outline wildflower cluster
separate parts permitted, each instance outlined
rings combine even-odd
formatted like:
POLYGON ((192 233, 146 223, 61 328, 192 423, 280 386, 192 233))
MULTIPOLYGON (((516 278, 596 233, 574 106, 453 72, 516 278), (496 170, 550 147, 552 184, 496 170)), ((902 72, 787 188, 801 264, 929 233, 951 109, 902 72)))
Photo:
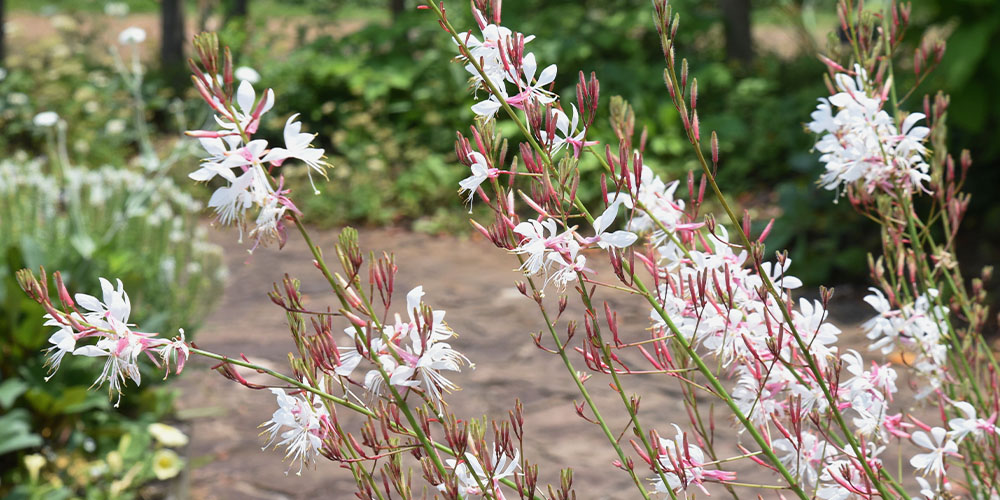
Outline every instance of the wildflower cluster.
POLYGON ((941 389, 945 381, 948 348, 941 336, 949 334, 946 320, 948 313, 942 306, 935 304, 934 300, 940 293, 935 289, 929 289, 912 303, 898 309, 893 309, 886 297, 879 289, 871 288, 871 293, 863 299, 879 313, 861 326, 871 341, 870 350, 879 350, 884 356, 895 352, 912 355, 913 359, 909 362, 915 373, 921 377, 920 383, 921 389, 915 396, 921 399, 941 389))
MULTIPOLYGON (((324 149, 310 147, 315 134, 304 133, 296 114, 287 119, 283 132, 285 147, 269 147, 267 140, 251 138, 258 130, 263 115, 274 106, 274 92, 267 88, 259 98, 250 80, 243 78, 233 92, 235 73, 227 50, 220 68, 218 41, 214 35, 206 34, 194 40, 200 59, 200 66, 192 61, 194 85, 215 113, 214 120, 218 129, 190 131, 188 135, 198 138, 206 154, 199 169, 189 175, 193 180, 206 182, 220 176, 227 184, 214 192, 208 203, 216 212, 218 219, 223 225, 235 224, 240 228, 241 242, 244 231, 254 240, 253 247, 275 241, 282 247, 287 239, 285 221, 287 216, 300 213, 288 196, 289 190, 283 189, 283 177, 278 175, 276 187, 271 173, 290 159, 301 160, 307 167, 310 180, 313 172, 325 176, 326 164, 323 160, 324 149), (252 207, 258 214, 250 219, 246 213, 252 207)), ((254 78, 257 74, 242 70, 240 76, 254 78)))
MULTIPOLYGON (((644 160, 647 131, 636 132, 633 110, 621 98, 611 99, 610 121, 615 137, 601 149, 587 135, 599 108, 599 81, 580 73, 575 105, 552 92, 556 65, 542 69, 524 46, 534 38, 502 26, 499 0, 473 0, 473 11, 482 39, 453 28, 441 3, 425 3, 457 46, 475 92, 488 94, 472 107, 478 116, 469 138, 459 132, 455 153, 472 174, 459 182, 459 193, 468 204, 478 197, 494 213, 492 222, 472 225, 498 248, 516 258, 524 279, 516 287, 539 307, 545 327, 533 340, 539 349, 559 357, 583 399, 576 414, 601 429, 618 458, 611 463, 628 475, 643 499, 662 492, 671 498, 722 487, 738 499, 737 487, 769 488, 803 500, 907 497, 908 476, 914 476, 925 498, 952 496, 954 464, 970 471, 963 487, 986 499, 997 495, 998 414, 980 415, 999 406, 1000 370, 980 335, 985 319, 983 276, 968 293, 953 261, 953 237, 969 198, 960 195, 953 162, 939 142, 930 156, 924 140, 939 141, 946 98, 898 122, 885 108, 888 101, 901 114, 890 76, 880 85, 867 77, 898 45, 910 11, 892 2, 883 16, 854 16, 845 3, 840 8, 842 23, 853 38, 853 72, 827 58, 837 90, 818 107, 808 128, 822 135, 817 146, 828 169, 819 183, 830 189, 846 189, 852 204, 882 223, 885 256, 869 259, 877 288, 865 299, 879 314, 863 326, 874 351, 909 351, 923 400, 937 405, 942 425, 931 425, 897 396, 898 369, 840 346, 841 330, 828 320, 832 290, 820 289, 818 301, 793 297, 804 284, 793 275, 786 252, 765 259, 764 243, 775 221, 756 232, 747 211, 740 220, 715 181, 720 162, 717 134, 703 144, 698 113, 698 84, 684 59, 677 62, 674 43, 680 21, 665 0, 654 0, 654 18, 666 63, 664 82, 702 173, 675 180, 661 178, 644 160), (650 420, 624 376, 661 376, 679 384, 690 425, 650 420), (618 313, 604 295, 616 291, 642 297, 650 307, 651 328, 638 333, 619 331, 618 313), (591 376, 604 376, 620 403, 634 456, 622 444, 625 433, 599 406, 584 383, 591 376), (701 401, 722 402, 738 428, 739 456, 720 456, 713 407, 701 401), (911 204, 918 191, 934 195, 949 242, 938 244, 911 204), (600 164, 601 205, 589 208, 577 195, 584 158, 600 164), (747 461, 775 474, 779 484, 741 483, 726 463, 747 461), (911 468, 893 473, 887 448, 907 440, 919 450, 905 457, 911 468), (508 141, 498 133, 501 108, 523 136, 509 161, 508 141), (708 187, 729 219, 728 226, 701 212, 708 187), (617 282, 599 275, 593 261, 606 258, 617 282), (567 309, 570 293, 579 296, 582 314, 567 309), (656 429, 670 425, 675 436, 664 439, 656 429), (554 312, 544 292, 559 294, 554 312), (937 284, 948 285, 949 305, 937 284), (588 371, 576 370, 577 354, 588 371), (915 126, 928 115, 931 127, 915 126)), ((297 352, 290 356, 291 375, 212 353, 131 329, 127 294, 103 280, 104 301, 80 294, 74 304, 56 276, 63 310, 52 307, 45 284, 19 273, 23 288, 48 310, 53 370, 66 353, 109 358, 99 381, 119 393, 126 377, 138 381, 137 360, 142 353, 182 366, 190 353, 213 358, 223 376, 253 389, 271 389, 279 408, 263 425, 269 446, 283 447, 299 473, 323 456, 352 471, 360 498, 412 494, 411 474, 404 472, 400 454, 413 454, 428 485, 447 498, 503 498, 513 490, 522 498, 536 498, 538 470, 523 457, 523 410, 517 402, 507 421, 465 420, 451 413, 444 399, 458 388, 451 378, 472 362, 450 344, 455 335, 440 312, 424 305, 422 286, 406 293, 406 314, 391 314, 397 268, 390 254, 363 256, 355 230, 344 229, 334 251, 341 269, 333 272, 297 218, 280 180, 272 187, 271 170, 293 157, 322 174, 322 154, 292 115, 285 124, 285 149, 251 138, 275 98, 269 89, 258 99, 250 81, 235 90, 228 51, 219 77, 217 40, 205 35, 196 42, 202 66, 194 65, 196 87, 217 114, 218 130, 193 132, 210 155, 190 177, 207 182, 218 175, 227 182, 209 201, 221 221, 248 229, 247 209, 260 210, 249 233, 257 244, 284 239, 286 219, 296 224, 339 305, 318 308, 306 302, 295 280, 286 276, 269 297, 285 311, 297 352), (237 368, 254 369, 287 384, 276 388, 248 382, 237 368), (336 410, 344 407, 366 419, 359 431, 350 431, 336 410), (95 345, 75 346, 83 338, 96 338, 95 345), (494 430, 490 446, 484 429, 494 430)), ((570 473, 545 498, 573 499, 570 473)))
POLYGON ((812 114, 813 121, 808 124, 808 129, 821 136, 814 148, 822 154, 820 161, 825 164, 826 171, 819 181, 825 189, 834 190, 859 181, 869 193, 877 190, 890 191, 899 188, 914 192, 928 189, 924 186, 930 179, 924 143, 929 133, 929 128, 915 125, 926 117, 923 113, 910 113, 897 128, 895 121, 883 107, 891 81, 886 82, 881 92, 877 92, 867 73, 860 65, 856 65, 853 77, 846 73, 835 74, 834 81, 838 92, 828 98, 821 98, 820 103, 812 114))
MULTIPOLYGON (((424 293, 422 287, 418 286, 409 292, 406 297, 409 320, 405 322, 397 313, 394 324, 383 325, 380 335, 373 335, 364 327, 360 327, 361 338, 358 336, 357 325, 346 328, 345 333, 351 340, 351 346, 338 348, 341 363, 335 370, 336 374, 350 381, 352 374, 363 359, 377 363, 388 376, 390 384, 398 389, 422 390, 437 406, 442 403, 442 394, 457 390, 458 386, 441 374, 442 370, 459 372, 463 365, 470 364, 467 358, 444 341, 456 335, 443 321, 445 311, 426 309, 421 300, 424 293)), ((371 394, 377 396, 382 392, 384 380, 380 371, 373 368, 365 374, 362 385, 371 394)))
POLYGON ((57 309, 49 297, 47 280, 43 273, 40 282, 28 271, 20 271, 17 276, 20 285, 34 299, 46 308, 45 325, 57 328, 48 339, 51 346, 47 350, 50 377, 57 371, 66 355, 104 358, 104 368, 92 386, 101 387, 107 382, 111 398, 117 396, 115 406, 119 405, 126 380, 131 379, 138 386, 142 380, 138 362, 144 354, 169 372, 171 364, 175 366, 174 373, 180 373, 190 354, 182 329, 175 339, 158 338, 154 333, 139 332, 133 329, 135 325, 129 322, 131 303, 120 280, 116 287, 101 277, 102 299, 79 293, 72 297, 66 289, 58 272, 54 276, 61 307, 57 309))
POLYGON ((264 433, 268 434, 268 441, 264 449, 272 445, 276 448, 282 446, 286 447, 286 459, 291 458, 292 464, 299 462, 297 475, 301 475, 303 467, 314 464, 322 445, 322 439, 329 430, 330 424, 328 411, 319 399, 311 394, 289 395, 282 389, 272 388, 271 392, 276 396, 278 408, 273 414, 271 419, 260 425, 265 428, 264 433))

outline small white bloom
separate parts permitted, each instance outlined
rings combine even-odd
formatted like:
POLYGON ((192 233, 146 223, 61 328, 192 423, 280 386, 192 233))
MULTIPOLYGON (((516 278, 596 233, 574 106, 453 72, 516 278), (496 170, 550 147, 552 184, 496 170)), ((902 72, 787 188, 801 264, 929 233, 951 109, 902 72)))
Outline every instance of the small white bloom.
POLYGON ((252 84, 255 84, 259 82, 261 78, 260 74, 252 67, 244 66, 239 66, 234 71, 234 77, 238 80, 243 81, 247 81, 252 84))
MULTIPOLYGON (((481 483, 491 488, 492 496, 497 499, 505 498, 500 488, 501 480, 513 475, 520 466, 519 462, 520 458, 518 450, 514 449, 514 457, 512 458, 503 453, 498 455, 494 446, 492 461, 494 468, 491 475, 487 474, 477 457, 470 452, 466 452, 463 460, 450 459, 446 460, 447 466, 455 471, 456 479, 458 480, 459 494, 465 498, 472 496, 483 496, 485 493, 480 486, 481 483)), ((438 491, 444 491, 444 484, 437 485, 438 491)))
POLYGON ((627 195, 619 195, 613 200, 601 215, 594 220, 595 235, 594 239, 601 249, 607 249, 613 247, 621 249, 630 246, 638 239, 637 235, 629 231, 621 230, 610 233, 606 232, 608 227, 612 224, 617 216, 618 209, 623 204, 630 208, 632 206, 631 201, 627 195))
POLYGON ((313 464, 319 455, 328 422, 329 414, 322 402, 318 401, 311 395, 300 394, 296 396, 289 396, 283 389, 272 388, 271 392, 275 395, 279 407, 273 414, 271 419, 260 425, 265 428, 264 433, 270 434, 268 442, 262 449, 266 449, 273 444, 275 448, 282 446, 286 447, 285 459, 291 458, 290 470, 298 460, 299 468, 296 474, 301 475, 302 469, 313 464))
POLYGON ((492 173, 495 173, 496 169, 491 169, 485 156, 478 152, 473 151, 469 155, 469 159, 473 164, 470 166, 472 175, 460 181, 460 187, 459 194, 470 192, 466 201, 470 206, 470 214, 471 212, 471 204, 480 185, 489 178, 492 173))
POLYGON ((123 45, 136 44, 143 43, 146 39, 146 33, 144 29, 133 26, 127 28, 120 33, 118 37, 119 43, 123 45))
POLYGON ((47 111, 36 114, 33 119, 33 124, 38 127, 44 128, 51 127, 57 124, 60 118, 58 114, 52 111, 47 111))
MULTIPOLYGON (((301 160, 311 168, 307 172, 312 183, 311 171, 314 170, 325 177, 325 165, 321 159, 324 153, 323 149, 310 147, 312 141, 317 135, 301 132, 302 123, 296 120, 299 114, 294 114, 287 119, 283 132, 286 148, 272 148, 260 161, 265 163, 269 162, 275 165, 281 165, 286 159, 295 158, 301 160)), ((319 193, 313 184, 314 192, 319 193)))
POLYGON ((914 444, 931 451, 927 453, 915 454, 910 460, 910 464, 924 475, 931 474, 935 476, 941 476, 944 472, 945 465, 944 461, 945 455, 958 455, 958 446, 952 439, 948 438, 946 430, 940 427, 933 427, 929 435, 922 431, 914 432, 911 438, 914 444))
POLYGON ((116 135, 120 134, 124 132, 126 127, 126 122, 122 119, 110 119, 105 125, 105 132, 111 135, 116 135))

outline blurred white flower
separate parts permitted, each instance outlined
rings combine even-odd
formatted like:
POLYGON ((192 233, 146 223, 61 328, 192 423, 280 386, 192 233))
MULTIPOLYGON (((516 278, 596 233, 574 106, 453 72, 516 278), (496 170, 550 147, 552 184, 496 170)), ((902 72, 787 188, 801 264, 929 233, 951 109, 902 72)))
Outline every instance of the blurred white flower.
POLYGON ((2 81, 6 78, 7 74, 7 72, 5 68, 0 67, 0 81, 2 81))
POLYGON ((44 456, 38 453, 27 455, 23 458, 25 467, 28 471, 32 482, 38 481, 39 472, 44 466, 46 464, 46 460, 44 456))
POLYGON ((125 120, 121 119, 112 119, 107 122, 105 127, 106 133, 113 135, 118 135, 125 131, 126 125, 125 120))
POLYGON ((29 98, 25 93, 15 92, 8 95, 7 99, 10 104, 19 106, 27 104, 29 102, 29 98))
MULTIPOLYGON (((52 111, 47 111, 36 114, 33 119, 33 124, 38 127, 50 127, 55 125, 59 120, 59 115, 52 111)), ((11 97, 14 98, 13 94, 11 97)))
POLYGON ((107 2, 104 7, 104 13, 110 16, 125 17, 129 12, 129 5, 125 2, 107 2))
POLYGON ((58 30, 64 31, 68 31, 73 29, 77 27, 77 22, 71 17, 67 15, 63 14, 59 14, 52 17, 51 22, 53 26, 58 30))
POLYGON ((146 32, 141 28, 133 26, 124 30, 119 34, 118 39, 119 43, 124 45, 133 44, 140 44, 146 40, 146 32))
POLYGON ((255 84, 259 82, 261 78, 260 74, 254 69, 250 67, 246 66, 241 66, 236 68, 234 72, 234 77, 238 80, 243 81, 247 81, 252 84, 255 84))

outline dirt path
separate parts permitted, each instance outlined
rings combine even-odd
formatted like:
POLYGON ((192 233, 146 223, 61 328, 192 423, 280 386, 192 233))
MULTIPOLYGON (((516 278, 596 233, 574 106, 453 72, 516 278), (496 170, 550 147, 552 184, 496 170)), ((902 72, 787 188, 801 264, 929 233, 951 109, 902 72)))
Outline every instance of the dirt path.
MULTIPOLYGON (((518 274, 509 268, 515 262, 478 238, 469 240, 416 234, 396 229, 362 230, 361 244, 365 250, 395 249, 399 271, 396 287, 397 311, 410 288, 423 284, 428 305, 448 311, 446 320, 460 336, 451 343, 477 364, 475 371, 466 371, 453 379, 465 388, 448 399, 458 416, 504 418, 517 397, 525 403, 527 426, 526 448, 530 461, 553 466, 542 470, 543 480, 556 481, 559 467, 573 467, 579 499, 617 499, 634 497, 627 475, 610 464, 616 458, 599 429, 576 416, 573 403, 580 399, 559 359, 536 348, 528 335, 541 327, 537 307, 512 286, 518 274)), ((209 499, 353 498, 351 474, 329 463, 321 463, 318 469, 286 475, 280 452, 262 450, 257 428, 276 408, 270 392, 245 389, 218 376, 192 369, 182 381, 181 405, 188 415, 202 415, 191 420, 194 438, 190 454, 196 465, 190 475, 192 498, 209 499)), ((302 280, 302 289, 312 307, 333 302, 323 279, 312 267, 305 248, 295 237, 283 251, 261 249, 246 264, 244 247, 235 242, 231 231, 219 231, 214 236, 230 254, 231 278, 220 304, 199 333, 197 341, 204 348, 233 355, 245 353, 254 360, 283 370, 292 345, 282 313, 264 294, 286 272, 302 280)), ((687 420, 675 382, 647 376, 626 379, 628 389, 643 393, 641 411, 646 423, 667 433, 673 421, 683 425, 687 420)), ((623 318, 622 335, 641 336, 648 323, 648 309, 637 300, 623 300, 622 294, 602 294, 601 300, 608 300, 623 318)), ((600 376, 587 382, 600 407, 618 430, 626 428, 619 399, 600 376)), ((722 455, 736 455, 737 434, 720 411, 718 439, 722 455)), ((337 232, 319 232, 318 242, 331 253, 337 232)), ((857 329, 844 329, 848 344, 862 345, 857 329)), ((761 473, 749 463, 735 465, 736 472, 761 473)), ((581 311, 571 305, 565 317, 579 319, 581 311)), ((599 269, 599 275, 613 279, 608 269, 599 269)), ((841 318, 840 324, 850 324, 851 318, 841 318)), ((413 483, 422 484, 418 471, 413 483)), ((195 359, 201 370, 208 365, 195 359)), ((585 366, 578 355, 573 362, 585 366)), ((753 478, 766 483, 769 478, 753 478)))

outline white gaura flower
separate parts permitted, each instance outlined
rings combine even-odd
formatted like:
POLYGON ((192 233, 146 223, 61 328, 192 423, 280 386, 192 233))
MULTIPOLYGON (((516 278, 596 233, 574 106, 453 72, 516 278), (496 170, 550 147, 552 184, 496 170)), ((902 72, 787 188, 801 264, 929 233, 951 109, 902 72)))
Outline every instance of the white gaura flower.
POLYGON ((294 466, 295 462, 299 462, 299 468, 295 475, 301 475, 303 468, 314 464, 323 445, 323 440, 327 433, 329 414, 323 404, 311 395, 300 394, 294 396, 286 394, 282 389, 272 388, 271 392, 276 396, 278 408, 273 414, 271 419, 260 425, 266 429, 261 434, 269 434, 269 440, 262 449, 266 449, 271 446, 286 448, 285 459, 292 459, 288 471, 294 466))
MULTIPOLYGON (((421 313, 422 298, 425 294, 422 286, 417 286, 410 290, 406 295, 407 309, 411 324, 418 327, 424 323, 424 318, 421 313)), ((448 339, 455 336, 455 332, 443 322, 446 312, 442 310, 431 310, 430 341, 435 342, 448 339)), ((417 337, 413 340, 419 340, 417 337)))
POLYGON ((618 209, 623 204, 630 208, 632 207, 631 199, 626 195, 617 195, 601 215, 594 220, 595 236, 591 239, 602 249, 607 249, 613 247, 621 249, 632 245, 638 238, 637 234, 624 230, 615 231, 611 233, 606 232, 617 216, 618 209))
POLYGON ((188 177, 196 181, 209 181, 218 175, 230 182, 234 182, 236 177, 232 170, 233 166, 225 164, 227 159, 230 155, 238 154, 241 148, 242 140, 238 135, 230 135, 219 138, 203 138, 199 139, 200 144, 209 155, 203 159, 199 169, 189 174, 188 177))
MULTIPOLYGON (((787 271, 791 264, 791 259, 785 258, 783 264, 779 266, 769 262, 762 263, 761 270, 776 287, 780 289, 795 289, 802 286, 802 282, 796 277, 787 274, 787 271)), ((746 285, 756 289, 763 285, 763 281, 761 277, 757 275, 752 275, 746 279, 746 285)))
POLYGON ((489 178, 497 176, 497 168, 491 168, 485 156, 478 152, 472 151, 469 155, 468 159, 473 163, 470 166, 472 175, 460 181, 460 187, 459 194, 470 192, 466 201, 470 206, 470 214, 471 212, 471 204, 480 185, 489 178))
MULTIPOLYGON (((45 350, 48 356, 46 363, 50 373, 45 378, 46 382, 53 376, 59 368, 62 360, 67 353, 72 354, 75 349, 76 339, 72 328, 68 326, 61 326, 48 340, 52 347, 45 350)), ((44 324, 48 325, 52 324, 54 320, 50 320, 44 324)), ((55 325, 60 325, 56 322, 55 325)))
POLYGON ((586 257, 583 255, 579 255, 580 246, 575 240, 567 240, 563 246, 561 252, 552 252, 547 255, 548 259, 553 267, 558 268, 548 278, 543 286, 547 286, 550 283, 554 284, 559 290, 564 290, 568 283, 575 281, 579 272, 594 272, 586 267, 586 257))
POLYGON ((996 434, 999 430, 995 424, 997 416, 995 413, 990 419, 977 418, 977 413, 975 408, 967 402, 962 401, 952 403, 953 406, 960 411, 963 417, 957 417, 949 420, 948 423, 950 430, 948 433, 949 438, 959 444, 967 436, 972 435, 975 439, 979 440, 986 434, 996 434))
POLYGON ((690 441, 676 424, 672 424, 676 432, 674 439, 659 438, 659 447, 667 452, 658 458, 658 462, 664 477, 668 480, 666 485, 659 476, 653 479, 655 489, 661 493, 686 491, 692 485, 696 486, 708 495, 708 492, 702 484, 706 481, 722 482, 735 480, 736 476, 735 472, 719 470, 714 468, 706 469, 704 452, 700 447, 690 441))
MULTIPOLYGON (((579 125, 579 114, 575 104, 571 104, 572 110, 572 118, 570 119, 565 112, 559 109, 555 109, 552 111, 555 116, 557 133, 551 139, 552 143, 551 148, 551 155, 555 155, 567 144, 572 146, 574 151, 574 157, 579 157, 582 148, 588 146, 598 144, 598 141, 584 141, 587 132, 586 128, 582 128, 578 133, 576 131, 579 125)), ((543 143, 548 142, 549 139, 546 131, 541 131, 541 138, 543 143)))
MULTIPOLYGON (((285 148, 274 147, 262 158, 262 162, 280 166, 286 159, 293 158, 303 161, 309 168, 308 174, 312 183, 311 172, 314 170, 325 177, 325 164, 322 160, 324 149, 310 147, 312 141, 317 135, 301 132, 302 123, 295 120, 299 115, 295 113, 287 119, 283 132, 285 148)), ((312 185, 315 193, 320 194, 313 183, 312 185)))
POLYGON ((179 374, 182 371, 187 360, 190 356, 190 348, 186 342, 184 329, 182 327, 179 331, 179 336, 171 340, 161 340, 162 343, 153 350, 159 353, 164 372, 164 380, 169 375, 171 362, 175 365, 175 374, 179 374))
POLYGON ((522 108, 529 101, 534 100, 542 105, 550 103, 556 100, 557 96, 544 88, 553 83, 557 73, 557 67, 554 63, 548 66, 535 78, 537 67, 536 59, 533 53, 527 53, 522 60, 522 68, 523 78, 512 81, 517 87, 518 93, 506 99, 507 103, 513 107, 522 108))
POLYGON ((546 253, 552 251, 551 246, 563 239, 565 235, 558 235, 557 222, 550 218, 542 221, 530 220, 520 223, 514 228, 514 232, 524 238, 520 245, 511 251, 514 253, 528 256, 520 268, 527 276, 536 275, 543 269, 547 271, 547 264, 546 253))
POLYGON ((138 387, 141 383, 141 375, 138 363, 139 356, 148 348, 152 346, 150 339, 153 335, 133 331, 120 324, 114 335, 103 336, 95 345, 87 345, 74 350, 72 355, 92 357, 102 357, 106 358, 104 367, 101 374, 91 387, 102 387, 106 381, 109 385, 109 396, 113 397, 117 392, 117 399, 114 406, 118 408, 126 379, 132 379, 138 387))
MULTIPOLYGON (((463 460, 449 459, 445 461, 446 465, 455 471, 455 475, 458 482, 459 493, 463 499, 472 496, 478 497, 486 494, 479 484, 487 485, 491 490, 491 496, 499 500, 503 500, 505 497, 501 489, 501 480, 512 476, 520 466, 520 458, 518 450, 514 449, 514 458, 510 457, 504 453, 498 455, 494 446, 492 461, 494 468, 491 476, 487 474, 477 457, 470 452, 466 452, 463 460)), ((436 488, 440 491, 445 491, 445 484, 439 484, 436 488)))
POLYGON ((133 26, 127 28, 120 33, 118 37, 119 43, 123 45, 136 44, 143 43, 146 39, 146 32, 141 28, 133 26))
POLYGON ((266 89, 262 98, 258 101, 253 85, 248 80, 242 80, 237 90, 236 100, 237 108, 233 112, 233 116, 227 116, 227 120, 215 117, 216 121, 220 127, 234 133, 239 133, 239 128, 248 135, 256 133, 261 116, 272 108, 274 103, 274 92, 270 89, 266 89))
POLYGON ((83 316, 92 323, 97 322, 101 326, 111 329, 115 328, 114 321, 123 326, 128 324, 131 308, 130 299, 125 291, 121 279, 117 280, 117 290, 106 278, 99 278, 102 290, 103 302, 90 295, 79 293, 74 297, 77 304, 88 311, 83 316))
POLYGON ((234 222, 243 220, 245 212, 254 204, 254 198, 250 189, 254 182, 255 171, 251 169, 239 176, 228 186, 218 188, 213 194, 208 202, 208 206, 216 210, 219 220, 224 225, 228 225, 234 222))
POLYGON ((779 457, 782 463, 788 468, 790 473, 809 485, 816 485, 819 475, 819 469, 827 458, 835 449, 824 440, 809 432, 803 432, 799 442, 793 442, 786 438, 775 440, 773 446, 775 451, 784 454, 779 457))
POLYGON ((957 443, 949 438, 946 430, 940 427, 935 427, 930 430, 930 435, 922 431, 913 432, 911 440, 917 445, 930 451, 926 453, 916 454, 910 458, 910 464, 918 471, 922 471, 923 476, 930 474, 938 477, 943 475, 945 467, 945 455, 959 456, 957 443))
POLYGON ((498 110, 502 107, 501 98, 505 101, 509 99, 504 83, 501 80, 495 87, 500 95, 491 94, 488 98, 477 103, 470 108, 477 115, 483 117, 488 120, 492 120, 498 110))

